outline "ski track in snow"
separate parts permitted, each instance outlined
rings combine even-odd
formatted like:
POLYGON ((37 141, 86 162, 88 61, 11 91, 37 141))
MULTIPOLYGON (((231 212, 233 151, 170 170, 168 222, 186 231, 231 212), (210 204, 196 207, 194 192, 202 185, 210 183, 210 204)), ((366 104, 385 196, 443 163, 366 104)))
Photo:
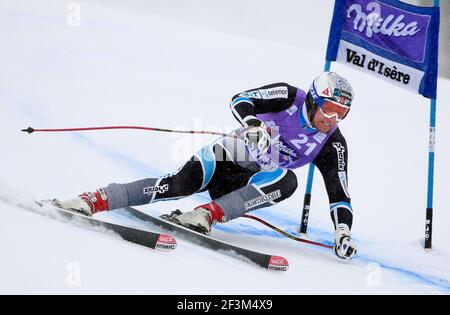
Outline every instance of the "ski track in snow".
MULTIPOLYGON (((352 261, 362 264, 376 263, 382 268, 402 275, 418 283, 434 287, 443 291, 450 294, 450 285, 448 280, 433 276, 423 274, 397 266, 395 264, 384 262, 381 259, 359 255, 352 261)), ((14 193, 14 190, 9 187, 5 189, 5 185, 1 185, 0 190, 0 200, 8 204, 64 222, 69 222, 76 226, 83 226, 83 224, 77 223, 76 220, 68 220, 51 213, 51 207, 38 207, 31 198, 19 193, 14 193)), ((290 240, 279 234, 270 230, 263 230, 246 224, 238 223, 215 226, 216 230, 229 234, 284 239, 289 243, 290 240)), ((126 212, 119 209, 104 215, 103 220, 110 222, 123 224, 145 230, 155 230, 149 228, 147 223, 142 222, 126 212)), ((327 244, 334 245, 330 242, 325 240, 333 235, 311 226, 310 235, 316 240, 321 241, 327 244)), ((268 215, 266 209, 260 209, 258 215, 272 221, 276 221, 277 216, 268 215)), ((329 250, 308 245, 304 244, 300 246, 309 246, 311 250, 324 252, 329 250)), ((87 227, 91 230, 96 230, 103 233, 110 234, 110 233, 98 228, 87 227)), ((281 218, 284 223, 294 224, 295 222, 289 219, 281 218)), ((205 201, 205 197, 193 196, 191 198, 201 201, 205 201)), ((298 233, 286 230, 295 236, 302 236, 298 233)), ((152 213, 151 209, 147 209, 146 212, 152 213)), ((363 241, 357 241, 361 246, 363 241)), ((231 254, 225 253, 229 256, 231 254)), ((157 227, 156 229, 162 230, 157 227)), ((282 224, 282 222, 277 223, 282 224)), ((243 258, 235 257, 241 259, 243 258)))
MULTIPOLYGON (((90 150, 92 150, 113 161, 121 167, 127 167, 140 178, 144 174, 155 177, 167 174, 159 169, 138 161, 113 149, 108 148, 84 135, 75 133, 71 136, 73 140, 86 146, 90 150)), ((450 293, 450 281, 441 277, 421 273, 413 270, 407 269, 381 258, 377 257, 362 255, 360 249, 359 253, 353 261, 362 264, 376 263, 382 268, 397 273, 418 283, 434 287, 447 293, 450 293)), ((252 225, 240 222, 247 219, 237 219, 239 220, 222 225, 216 225, 214 229, 228 234, 243 235, 259 237, 266 237, 278 239, 286 239, 286 242, 294 242, 271 230, 266 228, 258 228, 259 222, 252 225)), ((296 236, 300 237, 302 236, 294 230, 298 223, 294 217, 283 215, 277 215, 277 213, 286 213, 285 209, 280 205, 276 205, 270 208, 259 209, 252 213, 270 222, 275 225, 296 236)), ((37 212, 45 215, 45 210, 40 209, 33 204, 33 200, 17 193, 10 187, 6 187, 3 183, 0 189, 0 199, 4 202, 37 212)), ((310 225, 308 234, 310 239, 330 245, 334 245, 332 233, 310 225)), ((119 210, 107 214, 107 221, 116 222, 129 225, 138 228, 145 229, 145 224, 137 224, 137 222, 119 210)), ((205 193, 200 193, 187 198, 199 202, 207 202, 210 200, 205 193)), ((311 250, 324 252, 329 250, 305 244, 298 246, 308 246, 311 250)), ((366 246, 370 246, 370 242, 355 238, 356 242, 362 247, 366 246)), ((155 212, 146 210, 150 213, 157 214, 161 214, 161 212, 155 212)), ((152 211, 155 207, 149 207, 152 211)), ((22 114, 27 113, 22 110, 22 114)))
MULTIPOLYGON (((363 264, 375 263, 384 269, 398 273, 419 283, 436 287, 450 294, 450 281, 439 277, 420 273, 413 270, 409 270, 379 258, 375 257, 360 255, 361 249, 354 261, 363 264)), ((135 160, 125 155, 103 146, 85 136, 78 134, 74 136, 76 140, 108 158, 112 159, 117 162, 132 169, 138 175, 146 174, 157 177, 166 173, 155 168, 135 160)), ((221 225, 216 225, 214 228, 225 233, 250 235, 260 237, 267 237, 283 239, 287 241, 292 241, 272 230, 264 229, 259 229, 253 226, 247 224, 231 222, 231 224, 221 225)), ((260 217, 279 227, 291 226, 293 227, 299 224, 294 218, 288 218, 275 213, 283 213, 283 207, 278 204, 270 208, 260 209, 254 212, 260 217)), ((325 231, 313 226, 308 226, 309 231, 308 235, 312 236, 312 240, 324 243, 328 245, 334 245, 332 233, 325 231)), ((211 200, 202 194, 197 194, 187 198, 203 202, 211 200)), ((370 246, 368 242, 355 238, 355 241, 361 246, 370 246)), ((329 250, 305 244, 313 250, 327 251, 329 250)), ((298 237, 302 236, 291 229, 284 230, 298 237)))
MULTIPOLYGON (((386 253, 382 243, 369 240, 354 238, 359 246, 359 254, 354 260, 355 263, 361 265, 366 265, 370 263, 375 263, 385 270, 390 271, 399 275, 403 278, 410 280, 416 284, 421 284, 435 288, 445 293, 450 293, 450 276, 449 271, 445 270, 441 273, 435 270, 431 267, 423 266, 422 271, 417 270, 420 263, 425 264, 423 259, 416 263, 414 263, 414 256, 401 257, 402 254, 408 254, 408 249, 415 249, 416 244, 406 244, 399 242, 388 245, 406 247, 399 255, 394 255, 396 254, 393 249, 386 253)), ((27 118, 34 124, 42 126, 51 126, 55 121, 48 123, 52 120, 47 120, 46 114, 49 114, 48 108, 51 112, 52 107, 45 108, 48 104, 54 105, 51 98, 49 98, 47 103, 47 98, 43 98, 40 94, 33 91, 31 87, 35 84, 33 81, 19 80, 20 83, 17 90, 11 89, 8 88, 17 87, 13 85, 12 86, 6 85, 5 88, 0 88, 2 96, 1 101, 3 100, 5 105, 5 109, 10 107, 22 117, 20 118, 27 118), (25 93, 21 92, 24 87, 25 93), (41 107, 45 110, 40 111, 41 107)), ((146 162, 140 162, 140 161, 102 144, 100 141, 96 141, 89 137, 79 133, 75 133, 70 135, 69 139, 88 148, 88 150, 95 152, 109 160, 119 167, 128 170, 138 179, 139 179, 145 176, 160 176, 166 174, 160 168, 148 165, 154 161, 151 158, 148 163, 146 162)), ((231 236, 242 236, 245 240, 250 239, 245 236, 255 237, 252 240, 259 241, 265 238, 270 238, 286 245, 287 249, 294 249, 296 244, 292 243, 295 241, 287 239, 283 236, 267 228, 262 226, 258 223, 245 219, 238 219, 227 224, 215 226, 215 230, 226 234, 222 234, 222 236, 230 235, 231 236)), ((20 30, 27 34, 28 30, 25 30, 28 25, 25 22, 22 30, 21 23, 17 23, 17 21, 24 22, 24 21, 36 23, 37 29, 41 30, 46 28, 42 28, 41 23, 48 27, 48 26, 55 27, 55 33, 56 35, 60 29, 60 24, 63 19, 58 14, 59 18, 55 18, 55 12, 38 16, 31 10, 28 12, 18 13, 17 10, 6 10, 2 11, 2 16, 7 18, 8 23, 15 23, 12 25, 17 25, 20 30)), ((254 214, 278 226, 288 232, 297 236, 301 236, 295 231, 299 223, 299 218, 294 215, 286 208, 281 205, 277 205, 270 208, 255 210, 254 214)), ((27 209, 44 214, 41 209, 37 208, 33 203, 33 199, 25 194, 21 194, 16 192, 15 188, 1 182, 0 183, 0 201, 4 201, 5 203, 27 209)), ((110 23, 104 26, 107 31, 100 32, 97 28, 91 29, 97 34, 99 33, 103 35, 116 31, 119 35, 119 42, 121 34, 127 32, 122 29, 124 25, 119 25, 122 21, 116 16, 106 18, 107 14, 106 12, 104 16, 97 13, 96 19, 98 17, 100 22, 90 20, 89 11, 86 10, 87 18, 84 23, 99 23, 99 27, 101 24, 101 20, 104 23, 110 23), (115 17, 118 21, 114 20, 115 17)), ((145 229, 146 225, 141 222, 138 222, 119 210, 105 214, 105 220, 112 220, 112 221, 134 226, 140 228, 145 229)), ((331 245, 335 245, 331 241, 333 238, 333 232, 319 228, 310 224, 308 237, 331 245)), ((45 63, 45 59, 41 57, 36 59, 44 61, 41 66, 30 67, 36 74, 48 67, 50 69, 48 82, 39 87, 50 85, 59 81, 51 75, 61 75, 57 72, 53 73, 51 71, 55 71, 50 65, 45 63)), ((151 59, 170 52, 164 49, 166 42, 161 40, 158 36, 154 36, 156 43, 154 44, 155 52, 149 54, 151 59)), ((446 257, 450 258, 448 252, 440 252, 438 250, 428 254, 440 259, 436 263, 435 269, 443 268, 444 264, 442 262, 446 257)), ((192 201, 199 202, 209 201, 207 194, 203 193, 191 197, 186 200, 189 205, 192 201)), ((312 252, 317 252, 330 254, 327 249, 319 248, 311 245, 303 244, 298 244, 299 247, 307 246, 312 252)), ((150 65, 155 68, 155 74, 162 69, 165 70, 169 69, 169 74, 175 74, 175 70, 171 73, 172 69, 166 65, 166 69, 162 65, 160 70, 158 67, 157 62, 150 62, 147 66, 151 69, 150 65)), ((217 70, 220 76, 224 76, 224 81, 229 79, 233 76, 219 67, 215 66, 209 70, 217 70)), ((150 29, 150 28, 145 31, 140 31, 139 27, 132 28, 129 26, 131 31, 133 31, 137 34, 136 38, 145 33, 145 36, 149 35, 150 38, 157 33, 146 34, 150 29)), ((148 207, 145 211, 154 214, 159 214, 163 211, 167 211, 167 207, 157 210, 157 205, 148 207)), ((289 76, 289 71, 283 70, 283 72, 275 72, 274 69, 269 67, 267 72, 270 73, 270 77, 280 77, 280 73, 289 76)), ((150 47, 143 45, 140 50, 124 49, 125 55, 129 54, 131 57, 135 52, 144 53, 145 50, 150 47)), ((242 43, 248 43, 249 45, 256 44, 257 49, 261 50, 261 46, 249 36, 242 41, 242 43)), ((43 35, 41 39, 44 40, 43 46, 58 43, 58 38, 55 34, 55 43, 43 35)), ((76 83, 77 73, 72 67, 67 66, 62 72, 65 74, 72 72, 76 83)), ((56 65, 62 66, 66 66, 66 62, 61 62, 57 57, 62 58, 58 53, 58 49, 56 49, 55 59, 54 61, 56 65)), ((216 258, 221 262, 225 262, 239 268, 241 263, 239 262, 235 263, 230 261, 225 258, 216 258)), ((110 59, 106 62, 114 64, 118 63, 115 59, 113 54, 99 55, 110 59)), ((196 67, 188 68, 177 69, 176 74, 180 74, 183 75, 183 70, 186 73, 196 67)), ((367 90, 362 89, 359 95, 368 94, 372 86, 367 85, 367 90)), ((71 106, 74 107, 74 104, 69 102, 67 106, 68 116, 70 116, 71 111, 71 106)), ((17 46, 21 49, 16 51, 22 53, 27 50, 22 48, 26 46, 24 43, 23 47, 21 45, 17 46)), ((80 97, 79 101, 84 101, 89 99, 89 95, 83 95, 83 98, 80 97)), ((159 21, 158 18, 162 21, 167 17, 152 16, 155 20, 159 21)), ((37 52, 42 54, 46 50, 41 49, 36 45, 37 52)), ((139 80, 145 77, 136 76, 135 83, 139 84, 139 80)), ((69 50, 71 49, 75 51, 74 56, 76 55, 77 51, 74 46, 69 46, 69 50)), ((7 79, 14 83, 14 79, 20 78, 20 76, 14 77, 7 79)), ((355 108, 354 113, 358 116, 358 109, 362 113, 362 109, 355 108)), ((318 52, 311 50, 311 54, 317 59, 318 58, 314 53, 318 52)), ((195 45, 197 39, 194 35, 193 39, 189 38, 188 40, 193 40, 195 45)), ((165 56, 169 61, 175 55, 165 56)), ((280 57, 280 68, 282 68, 284 64, 280 57)), ((262 80, 267 80, 269 76, 262 76, 262 80)), ((249 69, 253 66, 252 62, 248 62, 249 69)), ((34 64, 25 62, 24 67, 34 64)), ((302 57, 308 56, 306 52, 303 51, 302 57)), ((240 84, 243 82, 248 82, 246 80, 236 81, 240 84)), ((57 91, 60 86, 55 85, 54 90, 57 91)), ((297 46, 290 47, 294 50, 300 48, 297 46)), ((69 93, 70 94, 64 96, 69 98, 74 95, 69 93)), ((193 55, 196 51, 188 51, 188 56, 191 52, 193 55)), ((193 250, 193 249, 187 246, 186 251, 193 250)), ((177 36, 170 39, 180 40, 177 36)), ((96 79, 105 79, 105 77, 100 76, 96 79)), ((123 13, 126 18, 126 12, 120 12, 120 16, 123 13)), ((78 38, 74 36, 75 43, 77 43, 78 38)), ((286 54, 285 60, 289 59, 289 55, 286 54)), ((89 65, 89 58, 85 58, 88 65, 89 65)), ((102 69, 102 64, 100 61, 100 73, 102 69)), ((97 75, 96 70, 90 74, 97 75)), ((12 49, 17 48, 15 43, 12 47, 12 49)), ((26 53, 24 56, 20 55, 25 61, 26 53)), ((216 34, 214 33, 204 33, 207 35, 216 34)), ((277 48, 278 43, 275 43, 275 51, 277 48)), ((99 47, 93 46, 93 51, 99 47)), ((126 59, 119 61, 127 63, 126 59)), ((104 43, 108 43, 108 36, 104 43)), ((269 48, 267 54, 271 56, 269 48)), ((435 261, 430 259, 431 265, 435 261)), ((139 17, 135 22, 140 22, 139 17)), ((35 75, 38 80, 40 75, 35 75)), ((217 33, 219 37, 224 35, 217 33)), ((20 42, 20 34, 17 34, 20 42)), ((93 58, 94 61, 96 57, 94 53, 93 58)), ((8 70, 12 71, 8 68, 6 72, 8 75, 8 70)), ((41 79, 39 80, 46 80, 46 77, 41 79)), ((80 89, 80 91, 90 91, 86 90, 80 89)), ((121 73, 120 70, 124 70, 119 68, 119 74, 121 73)), ((305 2, 304 6, 309 6, 305 2)), ((86 9, 90 8, 86 4, 86 9)), ((328 24, 324 26, 328 29, 328 24)), ((170 34, 171 30, 166 30, 170 34)), ((25 40, 29 39, 25 35, 25 40)), ((288 46, 282 46, 282 48, 286 48, 288 46)), ((309 69, 304 69, 307 73, 309 69)), ((392 93, 390 90, 386 94, 392 93)), ((189 100, 185 103, 189 105, 189 100)), ((415 147, 418 142, 414 142, 415 147)), ((98 94, 96 93, 90 95, 91 96, 98 94)), ((256 57, 255 60, 261 60, 256 57)), ((201 73, 200 75, 205 75, 205 73, 201 73)), ((215 82, 221 82, 219 79, 215 82)), ((185 263, 189 265, 190 261, 185 263)), ((204 34, 199 31, 200 35, 204 34)), ((294 72, 298 71, 297 67, 294 72)), ((319 6, 323 4, 315 4, 319 6)), ((66 45, 70 41, 66 41, 66 45)), ((181 45, 185 42, 181 41, 181 45)), ((150 53, 147 49, 146 53, 150 53)), ((186 92, 182 90, 180 93, 186 92)), ((130 62, 131 66, 134 63, 130 62)), ((59 48, 56 46, 52 48, 59 48)), ((61 60, 63 61, 68 61, 63 59, 61 60)), ((360 126, 356 124, 353 126, 360 126)), ((175 20, 177 17, 175 14, 175 20)), ((114 37, 114 43, 116 40, 114 37)), ((278 53, 276 56, 280 56, 278 53)), ((257 75, 261 75, 262 72, 257 75)), ((387 172, 390 170, 384 170, 387 172)), ((300 210, 298 212, 300 216, 300 210)), ((415 253, 411 253, 413 256, 415 253)), ((39 33, 33 34, 38 35, 39 33)), ((79 68, 88 69, 81 67, 79 68)), ((360 137, 362 140, 363 136, 360 137)), ((208 93, 208 91, 203 92, 208 93)), ((114 115, 114 110, 112 114, 114 115)), ((81 109, 84 110, 87 108, 81 109)))

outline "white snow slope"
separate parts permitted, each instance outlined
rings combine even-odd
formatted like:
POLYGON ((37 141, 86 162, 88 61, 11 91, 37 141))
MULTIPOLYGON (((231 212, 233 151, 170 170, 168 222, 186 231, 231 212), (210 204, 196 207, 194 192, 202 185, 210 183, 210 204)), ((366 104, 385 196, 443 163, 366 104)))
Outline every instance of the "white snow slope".
MULTIPOLYGON (((171 254, 152 251, 107 235, 54 220, 23 209, 32 205, 32 200, 56 197, 62 199, 115 182, 127 182, 175 171, 195 151, 213 140, 211 136, 180 136, 153 132, 125 131, 27 135, 18 131, 29 126, 39 128, 112 125, 142 125, 159 127, 229 131, 238 125, 227 107, 231 96, 240 91, 269 83, 283 81, 306 89, 317 74, 322 70, 333 1, 259 0, 236 1, 179 0, 165 1, 82 1, 66 8, 68 2, 53 0, 2 0, 0 4, 0 212, 0 293, 30 293, 220 294, 448 294, 450 290, 450 214, 447 183, 450 173, 445 161, 450 161, 450 126, 442 117, 450 117, 450 109, 444 104, 450 97, 450 82, 441 80, 439 84, 435 192, 434 250, 425 253, 423 247, 426 195, 429 100, 339 65, 331 67, 348 78, 354 86, 356 97, 352 112, 340 125, 349 145, 349 179, 355 216, 353 234, 359 248, 359 256, 349 263, 338 260, 330 251, 314 248, 279 236, 256 222, 239 219, 216 228, 212 235, 248 248, 286 257, 290 263, 290 271, 282 273, 271 272, 178 239, 178 249, 171 254), (77 4, 81 10, 77 21, 77 4)), ((299 225, 307 168, 297 170, 300 186, 293 197, 278 205, 254 213, 294 234, 299 225)), ((327 197, 321 177, 317 172, 314 184, 309 239, 332 242, 332 228, 327 197)), ((188 210, 208 198, 203 194, 185 199, 139 207, 148 213, 159 214, 177 208, 188 210)), ((139 222, 133 222, 118 211, 100 215, 106 220, 153 229, 139 222)))

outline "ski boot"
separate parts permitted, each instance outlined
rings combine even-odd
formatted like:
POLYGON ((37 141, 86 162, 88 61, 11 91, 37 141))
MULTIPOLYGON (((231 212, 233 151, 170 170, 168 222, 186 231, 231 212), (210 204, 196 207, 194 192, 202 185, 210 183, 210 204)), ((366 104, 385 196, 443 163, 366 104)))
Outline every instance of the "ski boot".
POLYGON ((211 203, 203 205, 197 207, 193 210, 188 212, 183 213, 179 210, 175 210, 169 215, 164 215, 160 217, 165 219, 188 228, 206 235, 210 234, 212 225, 218 222, 225 222, 226 219, 222 210, 215 202, 211 202, 211 203))

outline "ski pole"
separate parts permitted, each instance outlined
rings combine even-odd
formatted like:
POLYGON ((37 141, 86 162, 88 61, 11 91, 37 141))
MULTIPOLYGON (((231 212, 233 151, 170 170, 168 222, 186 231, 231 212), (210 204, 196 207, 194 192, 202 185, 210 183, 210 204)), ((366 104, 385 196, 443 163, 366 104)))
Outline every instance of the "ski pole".
POLYGON ((334 249, 334 246, 328 245, 321 243, 312 241, 305 239, 300 238, 290 234, 282 230, 263 220, 257 217, 250 215, 245 214, 241 217, 243 217, 255 220, 272 229, 280 234, 289 238, 296 241, 313 245, 330 249, 334 249))
POLYGON ((29 134, 37 132, 67 132, 90 131, 106 130, 123 129, 130 129, 148 131, 169 132, 173 133, 194 134, 204 134, 221 136, 228 137, 236 138, 240 138, 240 135, 227 134, 218 132, 210 131, 183 130, 178 130, 158 128, 138 126, 104 126, 100 127, 96 127, 74 128, 68 128, 46 129, 37 129, 30 127, 20 130, 29 134))

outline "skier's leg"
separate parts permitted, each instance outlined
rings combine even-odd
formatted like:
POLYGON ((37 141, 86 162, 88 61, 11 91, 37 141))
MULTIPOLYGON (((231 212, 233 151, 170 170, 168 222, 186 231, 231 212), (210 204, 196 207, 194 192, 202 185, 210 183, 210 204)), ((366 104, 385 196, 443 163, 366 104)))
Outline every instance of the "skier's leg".
POLYGON ((78 211, 90 215, 99 212, 106 211, 131 206, 143 205, 159 201, 179 199, 203 190, 209 183, 215 171, 215 159, 212 147, 208 145, 197 153, 176 172, 171 174, 156 178, 149 178, 125 184, 111 184, 94 192, 84 193, 76 198, 57 203, 61 208, 78 211))
POLYGON ((211 203, 200 206, 190 212, 185 213, 176 217, 179 222, 184 225, 201 231, 205 233, 210 233, 211 225, 217 222, 223 222, 235 219, 250 211, 274 205, 290 197, 295 191, 297 187, 297 179, 295 174, 292 170, 279 169, 271 171, 265 171, 259 172, 250 177, 250 178, 245 186, 215 199, 211 203))
POLYGON ((229 193, 214 200, 215 203, 223 210, 226 221, 235 219, 246 213, 257 209, 274 205, 288 198, 294 193, 297 188, 297 177, 293 171, 284 169, 277 169, 272 171, 262 171, 257 173, 251 177, 245 186, 235 191, 229 193))
POLYGON ((135 206, 149 204, 159 201, 169 200, 173 200, 189 196, 199 191, 201 187, 203 179, 202 166, 198 158, 194 156, 191 160, 187 161, 177 172, 156 178, 148 178, 129 183, 123 184, 112 183, 105 188, 106 193, 108 197, 109 210, 121 208, 129 206, 135 206))
POLYGON ((256 174, 251 177, 247 185, 235 191, 214 200, 223 210, 227 220, 232 220, 241 216, 246 213, 260 208, 267 207, 277 204, 293 195, 296 190, 298 185, 296 176, 293 171, 284 169, 277 169, 273 171, 263 171, 256 174))

